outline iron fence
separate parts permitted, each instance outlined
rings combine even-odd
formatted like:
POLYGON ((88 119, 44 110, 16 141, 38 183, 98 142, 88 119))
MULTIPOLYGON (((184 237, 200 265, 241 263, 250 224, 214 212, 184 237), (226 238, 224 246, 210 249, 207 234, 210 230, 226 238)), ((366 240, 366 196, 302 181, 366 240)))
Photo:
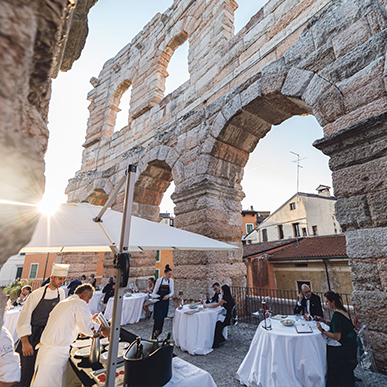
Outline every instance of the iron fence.
MULTIPOLYGON (((267 306, 269 307, 273 315, 287 315, 294 314, 294 310, 298 300, 298 292, 294 290, 266 289, 260 288, 232 287, 231 290, 236 303, 238 303, 237 312, 239 321, 257 325, 262 320, 262 313, 260 313, 262 306, 262 301, 266 301, 267 306)), ((354 311, 349 294, 340 294, 344 305, 349 312, 352 319, 354 318, 354 311)), ((328 309, 324 302, 324 293, 314 292, 316 294, 320 297, 322 304, 324 314, 324 318, 330 320, 332 315, 332 310, 328 309)))

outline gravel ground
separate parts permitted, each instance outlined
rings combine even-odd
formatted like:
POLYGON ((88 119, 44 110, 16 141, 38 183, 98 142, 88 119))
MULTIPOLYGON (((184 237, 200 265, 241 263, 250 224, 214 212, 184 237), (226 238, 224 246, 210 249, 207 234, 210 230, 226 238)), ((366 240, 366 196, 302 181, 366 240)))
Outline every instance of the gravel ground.
MULTIPOLYGON (((219 348, 214 350, 209 354, 204 356, 200 355, 193 356, 175 347, 174 352, 177 356, 194 365, 205 370, 210 373, 218 387, 237 387, 241 385, 235 376, 238 369, 249 348, 250 343, 258 326, 244 323, 240 323, 235 326, 228 328, 228 340, 219 348)), ((150 338, 153 326, 153 319, 145 319, 136 324, 128 325, 125 328, 129 331, 144 338, 150 338)), ((368 387, 387 387, 387 376, 366 371, 365 378, 368 387), (376 382, 379 377, 380 383, 376 382)), ((161 338, 164 338, 168 332, 172 332, 172 326, 174 310, 171 304, 169 313, 169 317, 165 319, 163 331, 161 338)), ((359 368, 357 367, 355 371, 355 376, 362 378, 359 368)), ((355 387, 363 387, 362 382, 356 382, 355 387)), ((284 387, 294 387, 292 386, 281 386, 284 387)))

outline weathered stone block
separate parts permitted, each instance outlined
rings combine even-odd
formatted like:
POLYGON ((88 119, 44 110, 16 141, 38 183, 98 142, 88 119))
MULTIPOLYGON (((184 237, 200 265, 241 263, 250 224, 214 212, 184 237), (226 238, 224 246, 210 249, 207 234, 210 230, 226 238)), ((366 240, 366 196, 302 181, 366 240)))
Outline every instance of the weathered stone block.
POLYGON ((331 84, 322 78, 315 74, 302 95, 302 100, 307 104, 312 107, 313 107, 322 94, 326 92, 331 86, 331 84))
POLYGON ((319 47, 315 50, 310 53, 307 57, 297 63, 297 67, 303 69, 315 72, 318 72, 331 63, 335 61, 336 58, 333 50, 332 41, 328 39, 328 42, 319 47))
POLYGON ((301 97, 313 77, 313 72, 292 67, 289 71, 282 89, 282 94, 293 97, 301 97))
POLYGON ((368 40, 371 38, 371 31, 368 24, 366 16, 362 18, 350 26, 344 31, 333 37, 332 42, 333 48, 337 59, 338 58, 344 55, 368 40))
POLYGON ((336 217, 343 231, 355 229, 359 228, 372 227, 372 222, 368 206, 367 200, 365 195, 361 196, 353 196, 349 198, 342 198, 337 201, 335 207, 336 213, 336 217))
POLYGON ((334 85, 323 94, 322 94, 314 104, 313 113, 318 121, 323 126, 330 122, 334 121, 340 117, 345 114, 344 102, 343 97, 339 90, 334 85))
POLYGON ((380 277, 379 272, 378 264, 376 259, 369 259, 364 258, 360 259, 350 259, 349 265, 351 269, 351 276, 354 287, 357 291, 366 291, 383 290, 380 277))
POLYGON ((347 253, 348 257, 353 258, 385 258, 387 255, 387 228, 383 228, 375 228, 356 230, 346 232, 347 249, 347 253))
POLYGON ((286 51, 284 55, 285 63, 288 66, 295 66, 301 62, 305 60, 315 51, 315 48, 312 33, 308 32, 299 39, 297 43, 293 45, 290 49, 286 51))
POLYGON ((385 14, 384 14, 380 8, 376 8, 367 14, 367 18, 370 29, 373 35, 374 34, 379 33, 387 27, 387 22, 385 14))

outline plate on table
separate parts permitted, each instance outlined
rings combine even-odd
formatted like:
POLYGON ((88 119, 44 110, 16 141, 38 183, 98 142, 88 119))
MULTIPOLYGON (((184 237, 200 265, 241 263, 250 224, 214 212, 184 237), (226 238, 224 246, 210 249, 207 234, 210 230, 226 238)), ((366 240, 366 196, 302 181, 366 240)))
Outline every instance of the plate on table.
POLYGON ((198 305, 194 304, 190 304, 189 307, 189 308, 195 310, 193 309, 198 309, 198 305))
POLYGON ((158 298, 161 296, 158 294, 151 293, 153 294, 149 295, 153 298, 158 298))
POLYGON ((86 347, 91 346, 92 340, 91 338, 87 338, 89 339, 82 340, 78 340, 72 343, 71 346, 75 348, 82 348, 86 347))
MULTIPOLYGON (((125 350, 129 345, 129 343, 127 342, 121 342, 120 341, 118 350, 119 352, 125 350)), ((106 349, 107 352, 109 349, 109 345, 107 345, 105 349, 106 349)))
POLYGON ((287 318, 289 319, 284 319, 280 321, 282 325, 287 326, 289 327, 294 325, 295 323, 295 321, 291 319, 287 318))
MULTIPOLYGON (((106 368, 108 360, 108 351, 103 353, 100 356, 100 363, 104 366, 102 367, 106 368)), ((118 360, 117 358, 117 361, 121 360, 118 358, 122 358, 125 352, 125 349, 121 350, 119 350, 117 356, 118 360)))
POLYGON ((78 350, 75 354, 75 356, 86 357, 88 357, 90 354, 90 346, 88 347, 82 348, 78 350))

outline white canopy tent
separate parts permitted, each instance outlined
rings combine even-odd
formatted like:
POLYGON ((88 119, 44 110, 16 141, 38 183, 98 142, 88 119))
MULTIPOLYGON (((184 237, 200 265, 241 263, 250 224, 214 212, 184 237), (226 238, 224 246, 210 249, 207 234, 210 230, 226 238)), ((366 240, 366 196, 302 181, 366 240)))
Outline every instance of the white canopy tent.
MULTIPOLYGON (((103 208, 86 203, 68 204, 61 204, 57 212, 51 216, 42 215, 37 225, 31 240, 20 252, 25 253, 42 253, 81 252, 112 252, 112 246, 119 247, 123 214, 107 208, 101 223, 93 221, 103 208)), ((127 251, 160 250, 232 250, 238 247, 197 234, 132 216, 131 221, 131 229, 127 251)))

